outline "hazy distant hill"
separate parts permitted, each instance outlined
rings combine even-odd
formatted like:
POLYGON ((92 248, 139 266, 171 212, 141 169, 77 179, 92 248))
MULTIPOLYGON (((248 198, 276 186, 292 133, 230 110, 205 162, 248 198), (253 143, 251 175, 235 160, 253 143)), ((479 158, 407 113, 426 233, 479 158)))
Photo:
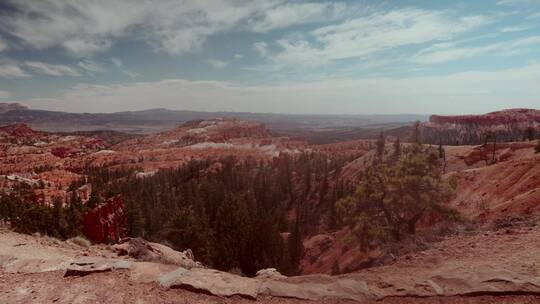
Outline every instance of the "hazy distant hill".
POLYGON ((140 111, 131 111, 111 113, 73 113, 30 109, 18 104, 0 104, 0 125, 15 123, 25 123, 35 129, 50 131, 60 131, 65 132, 99 130, 110 130, 133 133, 152 133, 174 128, 187 121, 201 119, 208 119, 224 117, 258 121, 266 124, 271 131, 286 135, 310 137, 322 142, 330 142, 345 138, 364 138, 368 134, 378 133, 379 130, 402 126, 416 120, 425 121, 428 115, 302 115, 238 112, 207 112, 185 111, 162 109, 152 109, 140 111))

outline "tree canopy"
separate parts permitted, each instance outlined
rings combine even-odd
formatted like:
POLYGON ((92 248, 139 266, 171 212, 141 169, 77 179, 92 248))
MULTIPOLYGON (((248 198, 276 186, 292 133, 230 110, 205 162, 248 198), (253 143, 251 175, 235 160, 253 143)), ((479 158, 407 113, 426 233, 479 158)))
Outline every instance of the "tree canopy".
POLYGON ((445 180, 442 175, 440 159, 435 149, 423 146, 417 141, 403 151, 398 160, 376 161, 364 171, 355 193, 337 202, 338 215, 344 224, 348 225, 362 248, 370 248, 387 241, 394 240, 400 240, 405 234, 415 234, 418 221, 428 214, 435 213, 442 217, 453 218, 457 216, 456 212, 448 207, 446 203, 452 198, 455 187, 455 182, 445 180))

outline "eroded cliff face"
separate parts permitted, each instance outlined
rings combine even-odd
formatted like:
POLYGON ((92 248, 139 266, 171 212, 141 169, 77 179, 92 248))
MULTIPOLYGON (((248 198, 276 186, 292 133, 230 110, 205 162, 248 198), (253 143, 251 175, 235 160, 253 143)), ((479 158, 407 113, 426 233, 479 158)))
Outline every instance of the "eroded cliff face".
POLYGON ((467 115, 451 116, 433 115, 429 117, 429 122, 433 124, 466 124, 489 125, 494 125, 516 123, 521 123, 540 122, 540 110, 532 109, 510 109, 508 110, 497 111, 481 115, 467 115))
POLYGON ((483 142, 486 135, 491 135, 491 140, 504 141, 514 141, 523 139, 528 128, 532 128, 536 134, 540 134, 540 110, 532 109, 511 109, 479 115, 445 116, 437 115, 432 115, 427 123, 422 124, 423 137, 426 143, 439 144, 437 143, 457 145, 464 144, 479 144, 483 142))
MULTIPOLYGON (((484 146, 444 146, 446 157, 446 178, 456 178, 457 184, 456 196, 448 203, 470 222, 483 228, 532 217, 540 216, 540 154, 536 154, 534 150, 535 142, 511 142, 484 146)), ((340 271, 347 272, 358 270, 381 260, 384 253, 377 249, 364 253, 347 240, 347 228, 338 231, 318 234, 304 240, 305 253, 301 266, 304 274, 321 273, 332 273, 332 265, 336 262, 341 266, 340 271)), ((340 178, 353 186, 357 183, 363 172, 373 159, 373 151, 351 162, 343 168, 340 178)), ((423 227, 431 227, 436 221, 427 217, 422 222, 423 227)), ((404 248, 400 250, 416 250, 413 248, 404 248)), ((390 143, 387 143, 387 149, 391 150, 390 143)))
POLYGON ((115 196, 98 205, 93 209, 84 214, 82 222, 82 232, 87 238, 96 243, 116 242, 126 236, 126 215, 124 211, 124 200, 119 196, 115 196))

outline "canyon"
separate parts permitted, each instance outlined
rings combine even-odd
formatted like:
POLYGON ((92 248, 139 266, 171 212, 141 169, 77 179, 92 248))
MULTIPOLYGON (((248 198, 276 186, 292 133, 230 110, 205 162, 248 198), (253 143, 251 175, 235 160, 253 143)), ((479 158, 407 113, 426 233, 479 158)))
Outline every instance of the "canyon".
MULTIPOLYGON (((197 161, 208 162, 201 175, 219 174, 227 163, 224 158, 233 156, 236 164, 267 163, 271 169, 283 166, 283 156, 300 157, 315 155, 335 167, 305 172, 291 170, 291 196, 298 200, 285 200, 286 219, 290 224, 298 220, 299 212, 310 224, 303 232, 298 274, 288 277, 270 270, 252 278, 210 269, 197 261, 198 256, 158 244, 143 245, 154 254, 182 255, 190 266, 160 259, 147 260, 101 243, 126 241, 126 204, 120 196, 113 196, 92 207, 83 217, 82 232, 93 244, 81 244, 40 235, 22 235, 4 227, 0 229, 0 296, 9 303, 27 302, 92 303, 106 299, 131 302, 141 298, 146 303, 160 303, 166 299, 187 299, 193 303, 230 303, 256 301, 267 303, 300 303, 306 301, 320 301, 324 303, 370 302, 397 303, 438 301, 442 303, 488 303, 496 299, 510 303, 533 303, 540 300, 540 229, 540 155, 534 151, 538 141, 527 141, 522 138, 528 127, 540 134, 540 110, 514 109, 473 116, 433 116, 419 127, 428 142, 444 150, 444 178, 456 180, 457 189, 449 205, 460 213, 465 223, 449 228, 431 218, 424 218, 420 225, 426 233, 419 239, 394 244, 395 248, 375 248, 369 251, 361 250, 349 240, 348 229, 332 222, 332 208, 325 203, 341 192, 350 193, 375 155, 376 139, 350 139, 328 144, 314 144, 298 136, 277 135, 263 123, 229 118, 217 118, 184 122, 171 129, 144 135, 108 137, 102 133, 59 133, 33 129, 21 122, 0 127, 0 189, 6 197, 23 189, 31 194, 24 198, 33 204, 52 207, 58 197, 67 205, 70 198, 76 197, 85 205, 96 191, 87 170, 92 167, 110 170, 130 170, 131 177, 142 181, 160 178, 159 172, 188 165, 197 161), (481 137, 490 132, 496 133, 498 139, 485 143, 481 137), (445 232, 433 237, 429 235, 437 229, 445 232), (309 176, 309 188, 302 183, 305 176, 309 176), (302 197, 302 206, 296 205, 302 197)), ((404 133, 402 127, 386 131, 386 154, 390 154, 393 142, 404 133)), ((2 107, 2 114, 26 110, 16 106, 2 107)), ((284 239, 292 237, 290 230, 280 234, 284 239)))

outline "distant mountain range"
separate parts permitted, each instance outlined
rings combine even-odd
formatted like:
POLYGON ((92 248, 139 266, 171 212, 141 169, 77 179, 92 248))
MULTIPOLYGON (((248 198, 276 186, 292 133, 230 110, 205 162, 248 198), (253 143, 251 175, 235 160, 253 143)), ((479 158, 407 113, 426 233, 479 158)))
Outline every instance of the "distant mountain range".
POLYGON ((421 121, 424 142, 435 144, 481 144, 487 134, 499 141, 514 141, 523 139, 525 131, 532 128, 537 137, 540 133, 540 111, 535 109, 510 109, 479 115, 470 115, 452 116, 403 114, 399 115, 308 115, 238 112, 204 112, 171 110, 159 108, 140 111, 130 111, 111 113, 73 113, 32 109, 16 103, 0 103, 0 126, 17 123, 25 123, 33 129, 54 132, 87 132, 92 133, 107 131, 109 136, 122 139, 126 136, 114 132, 134 134, 148 134, 173 129, 189 121, 198 120, 209 120, 217 118, 231 118, 264 123, 272 135, 306 139, 311 144, 335 143, 346 140, 374 138, 382 131, 389 136, 396 136, 405 140, 409 138, 411 125, 415 121, 421 121))
POLYGON ((414 121, 427 121, 428 115, 405 114, 401 115, 303 115, 241 112, 204 112, 161 109, 152 109, 140 111, 131 111, 111 113, 72 113, 31 109, 16 103, 0 103, 0 125, 4 125, 16 123, 27 123, 32 129, 54 132, 64 132, 108 130, 139 134, 145 134, 158 132, 174 128, 188 121, 195 120, 204 120, 224 117, 263 122, 274 134, 304 137, 317 142, 333 142, 344 139, 366 138, 383 130, 409 125, 414 121))

